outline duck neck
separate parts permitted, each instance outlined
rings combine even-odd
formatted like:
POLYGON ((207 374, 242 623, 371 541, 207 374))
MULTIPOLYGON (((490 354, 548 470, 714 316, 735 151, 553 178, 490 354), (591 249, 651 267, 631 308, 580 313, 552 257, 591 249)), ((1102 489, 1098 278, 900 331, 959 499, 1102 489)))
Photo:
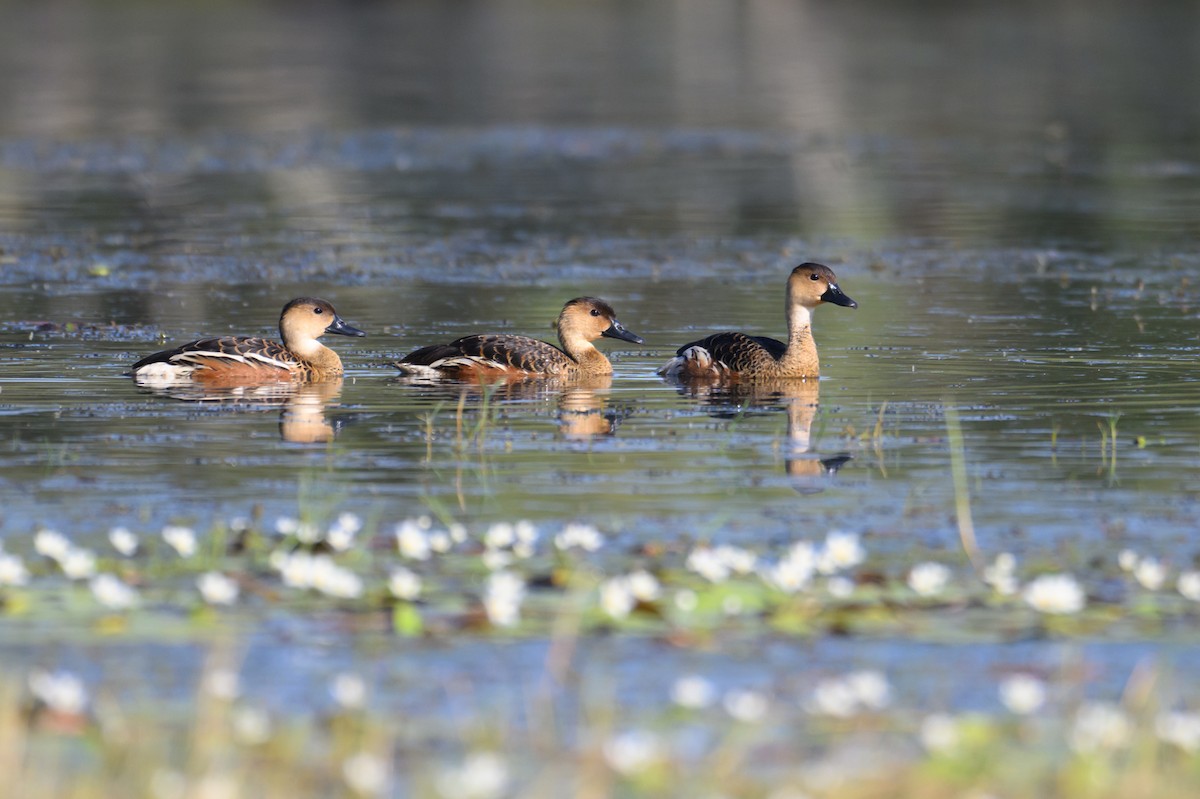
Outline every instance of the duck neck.
POLYGON ((307 365, 316 373, 334 375, 342 373, 342 362, 336 352, 312 338, 304 338, 298 341, 291 340, 284 335, 284 345, 290 352, 307 365))
POLYGON ((559 339, 563 349, 567 354, 578 366, 578 370, 582 373, 592 375, 606 375, 612 373, 611 363, 591 342, 577 335, 572 335, 569 331, 565 336, 560 326, 559 339))
POLYGON ((817 376, 819 369, 817 351, 811 330, 812 310, 798 303, 790 303, 787 310, 788 330, 787 348, 780 362, 780 369, 787 373, 808 376, 817 376))

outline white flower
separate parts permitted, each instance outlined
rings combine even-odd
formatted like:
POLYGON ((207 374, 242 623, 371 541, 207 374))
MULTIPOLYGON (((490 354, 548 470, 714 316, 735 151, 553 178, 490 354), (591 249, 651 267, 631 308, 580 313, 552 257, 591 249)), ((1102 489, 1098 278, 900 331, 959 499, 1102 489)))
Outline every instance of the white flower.
POLYGON ((247 746, 256 746, 265 743, 270 739, 272 731, 270 716, 263 710, 250 707, 239 707, 234 712, 231 720, 234 737, 240 743, 247 746))
POLYGON ((516 523, 514 530, 515 536, 518 542, 529 546, 533 546, 539 538, 539 534, 535 526, 530 522, 526 520, 521 520, 516 523))
POLYGON ((389 589, 393 596, 404 601, 414 601, 419 597, 422 589, 422 582, 420 577, 415 573, 403 567, 398 567, 392 571, 389 580, 389 589))
POLYGON ((490 571, 497 571, 505 568, 513 562, 514 558, 512 553, 508 551, 493 549, 485 549, 481 557, 484 566, 490 571))
POLYGON ((454 542, 449 533, 445 531, 435 531, 428 534, 428 542, 431 550, 436 553, 443 554, 451 550, 454 542))
POLYGON ((281 550, 274 550, 269 559, 270 565, 280 572, 282 581, 289 587, 306 589, 312 587, 314 557, 309 553, 304 551, 288 552, 281 550))
POLYGON ((679 706, 691 709, 701 709, 709 706, 716 700, 716 687, 710 680, 698 675, 687 675, 679 677, 674 683, 671 692, 672 700, 679 706))
POLYGON ((1181 573, 1177 581, 1177 590, 1181 595, 1190 600, 1200 602, 1200 571, 1190 571, 1181 573))
POLYGON ((214 668, 204 674, 201 685, 204 691, 212 697, 225 701, 231 701, 237 698, 241 692, 241 683, 239 675, 234 671, 224 668, 214 668))
POLYGON ((1160 713, 1157 717, 1155 723, 1155 729, 1158 736, 1162 741, 1174 745, 1187 752, 1191 753, 1200 749, 1200 714, 1175 711, 1160 713))
POLYGON ((643 602, 653 602, 661 596, 661 585, 655 576, 644 570, 640 570, 629 574, 626 578, 629 590, 636 599, 643 602))
POLYGON ((330 684, 330 693, 337 703, 345 709, 357 709, 363 707, 366 697, 366 685, 361 676, 346 671, 335 676, 330 684))
POLYGON ((617 577, 604 581, 599 588, 601 608, 610 616, 615 619, 625 618, 635 606, 636 600, 630 589, 628 579, 624 577, 617 577))
POLYGON ((139 600, 138 592, 111 573, 102 573, 93 578, 90 583, 91 591, 98 602, 108 608, 115 610, 124 610, 136 606, 139 600))
POLYGON ((1137 567, 1139 560, 1139 556, 1134 550, 1126 548, 1120 551, 1118 555, 1118 565, 1124 571, 1131 572, 1137 567))
POLYGON ((408 519, 396 526, 395 534, 400 554, 407 559, 424 561, 430 557, 431 550, 428 533, 414 520, 408 519))
POLYGON ((485 546, 492 549, 501 549, 510 548, 517 540, 516 532, 513 525, 502 522, 491 525, 485 533, 484 538, 485 546))
POLYGON ((680 611, 684 613, 691 613, 698 607, 699 601, 697 594, 689 589, 681 589, 675 593, 673 599, 675 607, 680 611))
POLYGON ((844 599, 850 597, 856 588, 853 580, 847 577, 841 576, 835 576, 829 578, 826 582, 826 589, 833 598, 844 599))
POLYGON ((447 526, 447 532, 453 542, 457 544, 463 543, 467 538, 467 529, 461 524, 457 523, 453 523, 447 526))
POLYGON ((349 599, 360 597, 363 591, 363 584, 361 578, 353 572, 336 564, 327 556, 321 555, 313 558, 312 571, 312 588, 331 597, 349 599))
POLYGON ((624 775, 630 775, 643 771, 663 756, 663 744, 659 737, 653 733, 642 730, 633 730, 616 735, 605 742, 603 749, 606 760, 614 770, 624 775))
POLYGON ((858 708, 858 698, 853 687, 846 680, 838 678, 828 678, 819 681, 812 692, 808 707, 811 712, 841 718, 847 718, 853 716, 858 708))
POLYGON ((1046 703, 1046 686, 1042 680, 1027 674, 1017 674, 1004 679, 999 686, 999 694, 1002 702, 1009 711, 1019 715, 1028 715, 1037 711, 1046 703))
POLYGON ((108 534, 108 539, 110 543, 118 553, 126 557, 132 556, 136 551, 138 547, 138 537, 127 528, 123 527, 113 527, 108 534))
POLYGON ((1005 552, 998 554, 991 564, 984 568, 982 578, 988 584, 998 593, 1004 596, 1010 596, 1016 593, 1018 589, 1018 584, 1015 576, 1016 558, 1010 553, 1005 552))
POLYGON ((197 587, 203 598, 207 603, 217 605, 233 605, 239 594, 239 587, 236 581, 221 573, 213 571, 202 574, 196 581, 197 587))
POLYGON ((1128 741, 1132 732, 1132 726, 1126 714, 1117 706, 1106 703, 1095 702, 1083 705, 1077 713, 1069 738, 1070 745, 1079 753, 1088 753, 1100 750, 1111 750, 1123 747, 1128 741))
POLYGON ((957 748, 960 742, 960 735, 957 721, 951 716, 941 713, 928 715, 923 719, 919 732, 919 736, 922 744, 926 750, 932 753, 941 753, 957 748))
POLYGON ((30 674, 28 681, 29 687, 34 696, 52 711, 68 715, 79 715, 85 710, 88 700, 87 691, 81 679, 76 675, 63 671, 53 672, 38 670, 30 674))
POLYGON ((447 799, 494 799, 504 794, 510 780, 509 769, 506 762, 500 755, 490 752, 476 752, 469 755, 458 769, 443 771, 436 781, 437 791, 447 799))
POLYGON ((747 689, 736 689, 728 692, 723 698, 723 704, 726 711, 737 721, 745 723, 755 723, 761 721, 767 714, 769 707, 768 699, 759 692, 747 689))
POLYGON ((386 760, 374 754, 361 752, 345 760, 342 767, 342 773, 348 787, 355 793, 362 796, 380 795, 387 788, 390 778, 389 766, 386 760))
POLYGON ((315 544, 322 540, 323 536, 318 527, 313 522, 301 520, 296 524, 293 535, 299 543, 308 546, 315 544))
POLYGON ((275 529, 278 534, 282 536, 290 536, 296 534, 299 528, 299 520, 289 517, 277 517, 275 524, 275 529))
POLYGON ((34 541, 35 551, 41 555, 60 562, 63 558, 72 548, 71 542, 59 532, 47 529, 41 529, 35 534, 34 541))
POLYGON ((926 562, 914 566, 909 573, 907 583, 914 592, 923 597, 930 597, 935 596, 943 592, 949 580, 951 572, 949 568, 942 564, 934 562, 926 562))
POLYGON ((824 574, 829 574, 858 565, 865 560, 866 553, 857 534, 845 532, 833 531, 828 534, 825 542, 817 557, 817 570, 824 574))
POLYGON ((525 594, 525 581, 519 576, 510 572, 498 571, 489 576, 483 601, 488 617, 492 624, 500 626, 514 626, 519 620, 521 603, 525 594))
POLYGON ((162 531, 162 537, 182 558, 190 558, 196 553, 196 537, 194 532, 191 528, 175 525, 166 525, 162 531))
POLYGON ((0 585, 7 586, 22 586, 28 583, 30 575, 23 561, 19 556, 6 553, 0 553, 0 585))
POLYGON ((554 545, 561 550, 567 550, 573 548, 578 548, 588 552, 594 552, 604 545, 604 537, 595 527, 585 524, 572 523, 565 526, 561 532, 554 538, 554 545))
POLYGON ((325 535, 325 539, 331 548, 338 552, 344 552, 352 547, 356 536, 362 527, 362 520, 353 513, 345 512, 338 516, 325 535))
POLYGON ((766 569, 762 576, 766 582, 787 593, 794 593, 807 587, 816 571, 816 552, 811 542, 796 542, 778 563, 766 569))
POLYGON ((857 702, 861 707, 872 710, 881 710, 890 704, 891 696, 890 685, 885 675, 881 671, 867 669, 856 671, 846 675, 844 679, 849 686, 857 702))
POLYGON ((59 564, 63 572, 69 579, 80 580, 92 577, 96 571, 96 557, 90 550, 72 547, 59 559, 59 564))
POLYGON ((1160 561, 1152 557, 1145 557, 1139 561, 1133 572, 1135 578, 1142 587, 1150 591, 1158 591, 1164 585, 1166 578, 1166 569, 1160 561))
POLYGON ((691 552, 685 562, 686 568, 698 574, 711 582, 718 583, 727 580, 731 573, 729 567, 718 557, 713 549, 706 547, 698 547, 691 552))
POLYGON ((1076 613, 1084 607, 1086 598, 1082 588, 1076 579, 1068 574, 1051 574, 1038 577, 1028 584, 1023 591, 1023 597, 1028 604, 1042 613, 1065 614, 1076 613))

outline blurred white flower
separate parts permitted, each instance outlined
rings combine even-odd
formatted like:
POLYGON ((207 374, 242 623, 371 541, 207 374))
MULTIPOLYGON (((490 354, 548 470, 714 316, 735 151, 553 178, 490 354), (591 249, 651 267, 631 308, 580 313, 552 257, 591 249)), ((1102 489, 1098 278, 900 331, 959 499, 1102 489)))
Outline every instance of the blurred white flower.
POLYGON ((768 699, 761 693, 747 689, 735 689, 726 693, 723 699, 723 706, 730 716, 741 723, 757 723, 765 717, 769 709, 768 699))
POLYGON ((513 525, 503 522, 499 522, 491 525, 485 533, 484 539, 485 546, 492 549, 504 549, 509 548, 517 541, 516 532, 513 525))
POLYGON ((686 568, 698 574, 711 582, 718 583, 727 580, 731 573, 730 568, 718 557, 713 549, 706 547, 696 547, 688 556, 685 562, 686 568))
POLYGON ((239 587, 236 581, 219 572, 211 571, 200 575, 196 580, 197 587, 205 602, 215 605, 232 605, 236 600, 239 594, 239 587))
POLYGON ((362 529, 362 521, 357 515, 348 512, 340 513, 325 535, 325 540, 334 551, 343 552, 353 547, 356 535, 362 529))
POLYGON ((293 534, 297 541, 303 545, 310 546, 319 542, 324 538, 317 525, 309 521, 302 521, 297 523, 293 534))
POLYGON ((450 523, 447 528, 447 532, 451 539, 456 544, 461 544, 467 540, 467 530, 461 523, 450 523))
POLYGON ((363 589, 362 579, 352 571, 340 566, 327 556, 320 555, 313 558, 311 576, 313 589, 334 598, 352 599, 361 596, 363 589))
POLYGON ((120 527, 111 528, 108 534, 108 540, 115 550, 120 554, 126 557, 132 556, 136 551, 138 547, 138 537, 128 529, 124 527, 120 527))
POLYGON ((1043 613, 1062 614, 1070 614, 1078 612, 1084 607, 1086 599, 1083 589, 1075 578, 1068 574, 1040 575, 1024 587, 1023 596, 1026 602, 1035 609, 1043 613))
POLYGON ((87 690, 79 677, 69 672, 37 670, 31 673, 28 679, 29 688, 36 699, 53 711, 68 715, 79 715, 85 710, 88 702, 87 690))
POLYGON ((910 570, 907 580, 908 585, 914 592, 923 597, 930 597, 935 596, 943 592, 950 578, 951 573, 949 568, 940 563, 932 562, 925 562, 915 566, 910 570))
POLYGON ((439 793, 447 799, 494 799, 504 794, 508 786, 510 779, 508 763, 500 755, 490 752, 475 752, 468 755, 459 768, 443 770, 435 782, 439 793))
POLYGON ((585 524, 572 523, 565 526, 561 532, 554 538, 554 544, 558 549, 563 550, 578 548, 588 552, 594 552, 604 545, 604 537, 595 527, 585 524))
POLYGON ((628 578, 624 577, 616 577, 604 581, 599 587, 600 604, 605 613, 615 619, 622 619, 629 615, 636 603, 636 599, 630 589, 628 578))
POLYGON ((1155 723, 1156 734, 1163 741, 1178 747, 1189 753, 1196 752, 1200 747, 1200 714, 1178 711, 1160 713, 1156 718, 1155 723))
POLYGON ((535 545, 539 538, 539 534, 536 528, 530 521, 524 520, 519 520, 514 527, 514 532, 517 542, 523 544, 530 546, 535 545))
POLYGON ((762 576, 767 583, 789 594, 802 590, 808 586, 816 570, 817 552, 810 542, 802 541, 792 545, 784 557, 773 566, 766 568, 762 576))
POLYGON ((241 681, 238 673, 230 669, 217 667, 209 670, 203 674, 201 685, 206 694, 224 701, 231 701, 237 698, 241 692, 241 681))
POLYGON ((89 550, 72 547, 64 553, 58 562, 63 572, 69 579, 80 580, 92 577, 96 572, 96 556, 89 550))
POLYGON ((422 582, 420 577, 415 573, 403 567, 398 567, 391 572, 388 585, 390 591, 394 597, 406 601, 414 601, 419 597, 422 589, 422 582))
POLYGON ((1077 713, 1069 737, 1069 743, 1076 752, 1089 753, 1101 750, 1112 750, 1124 747, 1131 737, 1132 725, 1127 715, 1118 707, 1110 703, 1094 702, 1083 705, 1077 713))
POLYGON ((853 580, 847 577, 841 576, 835 576, 829 578, 826 582, 826 589, 833 598, 844 599, 850 597, 854 592, 855 588, 855 584, 853 580))
POLYGON ((29 581, 30 575, 22 559, 16 555, 0 552, 0 586, 25 586, 29 581))
POLYGON ((1142 587, 1150 591, 1159 591, 1166 582, 1166 568, 1158 559, 1151 557, 1145 557, 1139 561, 1133 572, 1135 578, 1142 587))
POLYGON ((1139 556, 1134 550, 1126 548, 1120 551, 1118 555, 1118 565, 1124 571, 1131 572, 1137 567, 1139 560, 1139 556))
POLYGON ((626 776, 642 772, 662 758, 664 748, 661 739, 653 733, 645 730, 633 730, 618 734, 605 742, 603 748, 605 759, 614 770, 626 776))
POLYGON ((271 553, 268 563, 280 573, 282 581, 289 587, 307 589, 312 587, 313 577, 314 556, 305 551, 288 552, 281 550, 276 550, 271 553))
POLYGON ((827 536, 824 544, 817 556, 816 569, 823 574, 829 574, 856 566, 865 560, 866 552, 860 542, 859 534, 836 531, 832 531, 827 536))
POLYGON ((358 709, 364 706, 366 695, 366 684, 362 677, 356 674, 348 672, 344 672, 336 675, 331 681, 329 690, 331 695, 340 706, 347 709, 358 709))
POLYGON ((270 717, 267 712, 257 708, 247 707, 239 707, 233 713, 231 720, 234 737, 238 743, 248 746, 258 746, 270 740, 272 729, 270 717))
POLYGON ((70 541, 59 532, 48 529, 40 529, 34 535, 34 547, 36 552, 41 555, 60 562, 73 547, 70 541))
POLYGON ((275 529, 278 534, 282 536, 291 536, 296 534, 299 528, 299 520, 289 517, 277 517, 275 524, 275 529))
POLYGON ((494 549, 485 549, 481 557, 484 567, 490 571, 498 571, 505 568, 511 564, 514 559, 513 555, 510 551, 494 549))
POLYGON ((997 555, 991 564, 984 568, 982 576, 984 582, 990 585, 995 591, 1003 596, 1010 596, 1016 593, 1019 587, 1015 576, 1016 558, 1010 553, 1004 552, 997 555))
POLYGON ((676 608, 684 613, 691 613, 698 607, 699 601, 697 594, 689 589, 681 589, 674 594, 673 600, 676 608))
POLYGON ((435 553, 442 554, 449 552, 452 548, 454 543, 449 533, 445 531, 435 531, 428 534, 428 541, 430 549, 435 553))
POLYGON ((655 576, 644 570, 639 570, 627 575, 626 579, 629 590, 636 599, 643 602, 653 602, 661 596, 661 585, 655 576))
POLYGON ((923 747, 931 753, 943 753, 957 748, 961 739, 958 723, 952 716, 938 713, 927 716, 923 719, 919 732, 919 737, 923 747))
POLYGON ((858 708, 858 700, 853 688, 847 681, 839 678, 827 678, 819 681, 813 690, 807 708, 813 713, 841 718, 847 718, 853 716, 858 708))
POLYGON ((93 578, 89 584, 94 597, 101 605, 114 610, 123 610, 131 608, 138 604, 139 598, 137 591, 114 575, 109 573, 101 573, 93 578))
POLYGON ((866 669, 852 672, 844 677, 860 706, 872 710, 880 710, 888 706, 891 700, 891 690, 889 682, 884 674, 878 670, 866 669))
POLYGON ((395 535, 397 541, 398 549, 402 557, 412 560, 424 561, 430 557, 431 551, 428 533, 422 528, 418 522, 411 519, 407 519, 396 526, 395 535))
POLYGON ((194 531, 190 528, 177 525, 167 525, 162 530, 161 534, 164 541, 168 544, 183 558, 190 558, 195 554, 197 545, 194 531))
POLYGON ((710 680, 698 675, 684 675, 675 680, 671 692, 672 701, 679 706, 691 709, 700 709, 712 705, 716 698, 716 687, 710 680))
POLYGON ((1177 590, 1181 595, 1190 600, 1200 602, 1200 571, 1189 571, 1180 574, 1177 581, 1177 590))
POLYGON ((372 796, 382 794, 387 787, 390 780, 390 773, 387 761, 377 755, 361 751, 344 761, 342 771, 347 786, 356 794, 363 796, 372 796))
POLYGON ((520 606, 524 598, 526 589, 524 580, 519 576, 511 572, 498 571, 489 576, 483 601, 488 617, 492 624, 499 626, 513 626, 520 620, 520 606))
POLYGON ((1041 709, 1045 703, 1047 692, 1045 682, 1031 675, 1025 674, 1015 674, 1005 679, 1000 683, 998 688, 1001 701, 1009 711, 1019 715, 1029 715, 1041 709))

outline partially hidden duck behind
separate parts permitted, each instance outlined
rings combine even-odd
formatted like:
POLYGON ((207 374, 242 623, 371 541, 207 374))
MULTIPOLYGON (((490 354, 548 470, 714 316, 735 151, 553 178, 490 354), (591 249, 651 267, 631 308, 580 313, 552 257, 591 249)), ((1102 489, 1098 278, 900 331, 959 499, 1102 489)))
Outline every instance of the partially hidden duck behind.
POLYGON ((362 337, 366 333, 347 324, 326 300, 303 297, 291 300, 282 310, 279 326, 282 343, 263 338, 226 336, 199 340, 153 354, 134 363, 130 372, 139 384, 153 386, 184 382, 197 382, 215 386, 234 386, 281 381, 301 382, 322 380, 340 376, 343 371, 341 359, 336 352, 317 341, 325 333, 362 337))
POLYGON ((483 334, 466 336, 447 344, 430 345, 416 350, 394 364, 404 374, 416 376, 481 377, 560 377, 608 375, 612 373, 611 362, 591 343, 602 336, 640 344, 644 340, 624 328, 608 303, 594 297, 581 297, 570 300, 561 311, 556 324, 561 349, 541 340, 513 334, 483 334))
POLYGON ((840 290, 834 272, 826 266, 809 262, 795 267, 788 278, 786 301, 788 339, 786 343, 768 337, 752 336, 738 332, 723 332, 683 345, 672 359, 659 370, 659 374, 676 379, 721 379, 754 381, 765 380, 814 378, 819 377, 819 360, 811 328, 813 310, 823 302, 856 309, 857 303, 840 290))

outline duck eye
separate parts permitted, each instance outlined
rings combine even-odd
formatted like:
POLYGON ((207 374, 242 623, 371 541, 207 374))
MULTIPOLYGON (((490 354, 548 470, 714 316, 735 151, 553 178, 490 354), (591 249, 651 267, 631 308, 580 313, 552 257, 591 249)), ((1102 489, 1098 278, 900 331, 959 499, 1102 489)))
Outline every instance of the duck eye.
POLYGON ((816 273, 811 273, 810 275, 810 279, 814 281, 817 281, 821 279, 820 275, 816 273))
POLYGON ((596 317, 600 316, 600 311, 597 309, 593 308, 590 312, 591 316, 596 317))
POLYGON ((316 307, 315 309, 314 307, 314 313, 317 314, 322 314, 324 310, 320 307, 316 307))

